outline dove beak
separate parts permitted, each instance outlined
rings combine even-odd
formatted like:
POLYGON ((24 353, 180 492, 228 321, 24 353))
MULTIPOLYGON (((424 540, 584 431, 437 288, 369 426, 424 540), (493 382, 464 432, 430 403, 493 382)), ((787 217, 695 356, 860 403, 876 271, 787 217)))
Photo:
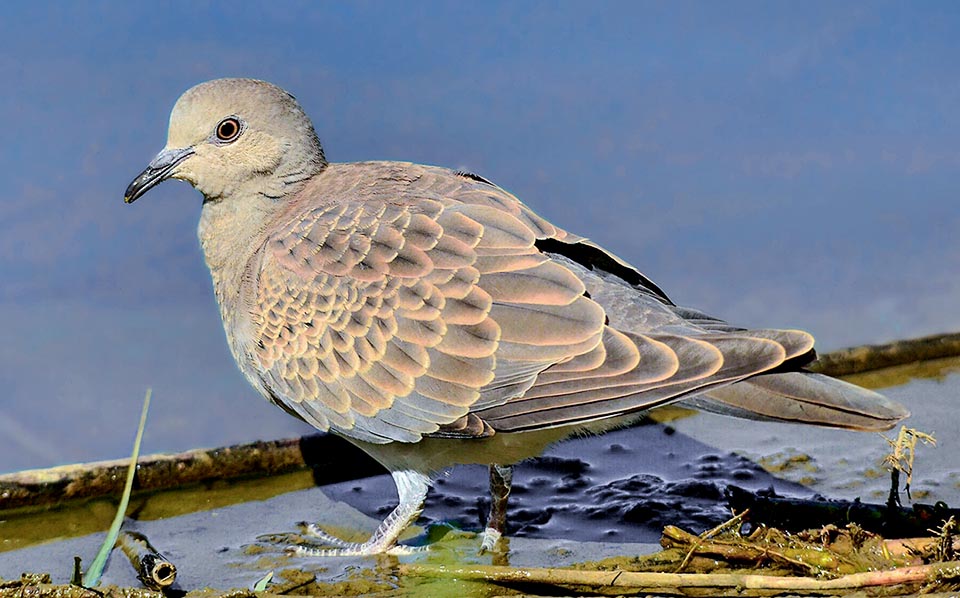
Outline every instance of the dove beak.
POLYGON ((132 203, 162 181, 169 178, 175 168, 187 158, 193 155, 194 151, 192 147, 178 149, 164 149, 150 162, 146 169, 135 178, 125 190, 124 203, 132 203))

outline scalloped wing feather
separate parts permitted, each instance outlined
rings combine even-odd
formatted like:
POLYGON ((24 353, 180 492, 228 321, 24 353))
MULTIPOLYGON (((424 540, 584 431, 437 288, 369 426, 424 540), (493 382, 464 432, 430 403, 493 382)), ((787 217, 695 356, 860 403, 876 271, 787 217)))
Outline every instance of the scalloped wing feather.
POLYGON ((392 201, 371 199, 317 206, 292 218, 268 240, 258 278, 255 361, 257 370, 280 401, 318 428, 331 429, 369 442, 415 441, 425 435, 487 435, 492 430, 468 414, 478 406, 502 403, 524 392, 544 369, 592 350, 600 343, 605 315, 601 307, 583 295, 583 283, 568 270, 545 259, 534 245, 537 235, 553 228, 522 210, 501 210, 505 202, 473 204, 419 197, 413 202, 400 197, 392 201))

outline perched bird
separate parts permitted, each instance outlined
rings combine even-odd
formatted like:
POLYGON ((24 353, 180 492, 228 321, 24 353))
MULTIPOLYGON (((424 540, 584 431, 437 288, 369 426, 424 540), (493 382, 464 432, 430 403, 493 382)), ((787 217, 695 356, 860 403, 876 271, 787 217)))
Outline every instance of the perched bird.
POLYGON ((328 163, 310 120, 292 95, 269 83, 247 79, 220 79, 196 85, 178 99, 170 117, 167 145, 126 190, 125 201, 130 204, 166 178, 186 180, 204 195, 198 232, 232 354, 249 382, 268 400, 319 429, 336 433, 362 448, 392 472, 400 502, 366 543, 348 544, 311 525, 310 530, 327 549, 298 546, 300 554, 359 555, 403 551, 396 539, 420 514, 433 474, 455 464, 478 463, 490 466, 493 503, 482 546, 489 549, 503 530, 512 465, 571 435, 631 424, 648 409, 673 402, 750 419, 789 421, 860 430, 886 430, 908 415, 903 407, 870 391, 802 369, 814 358, 812 336, 797 330, 746 330, 673 302, 653 281, 602 247, 549 223, 508 192, 478 175, 431 166, 394 162, 328 163))

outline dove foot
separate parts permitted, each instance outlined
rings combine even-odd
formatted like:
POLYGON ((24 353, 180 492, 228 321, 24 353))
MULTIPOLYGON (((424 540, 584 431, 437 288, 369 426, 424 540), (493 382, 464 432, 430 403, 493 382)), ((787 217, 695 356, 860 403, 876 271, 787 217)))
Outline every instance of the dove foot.
POLYGON ((293 556, 314 557, 368 556, 381 554, 406 555, 424 551, 427 547, 399 545, 397 541, 402 532, 418 518, 422 511, 430 481, 427 476, 414 471, 399 471, 392 474, 398 489, 400 503, 382 522, 368 541, 359 543, 345 541, 326 532, 313 523, 304 527, 304 535, 308 540, 312 539, 317 541, 288 546, 285 551, 293 556))
POLYGON ((491 504, 486 526, 482 536, 481 546, 477 552, 481 555, 493 550, 496 546, 506 528, 506 512, 508 499, 511 489, 513 469, 511 466, 502 466, 494 463, 490 468, 490 482, 491 504))

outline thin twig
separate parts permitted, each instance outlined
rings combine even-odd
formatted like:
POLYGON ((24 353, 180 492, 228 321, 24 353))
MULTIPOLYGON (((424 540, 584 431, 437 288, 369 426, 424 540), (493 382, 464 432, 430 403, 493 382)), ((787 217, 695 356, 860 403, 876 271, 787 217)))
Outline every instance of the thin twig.
POLYGON ((675 569, 674 573, 679 573, 687 566, 697 550, 705 540, 712 538, 723 531, 735 525, 741 524, 745 515, 749 513, 749 508, 739 514, 735 514, 732 518, 709 530, 699 535, 696 541, 691 546, 680 565, 675 569))

